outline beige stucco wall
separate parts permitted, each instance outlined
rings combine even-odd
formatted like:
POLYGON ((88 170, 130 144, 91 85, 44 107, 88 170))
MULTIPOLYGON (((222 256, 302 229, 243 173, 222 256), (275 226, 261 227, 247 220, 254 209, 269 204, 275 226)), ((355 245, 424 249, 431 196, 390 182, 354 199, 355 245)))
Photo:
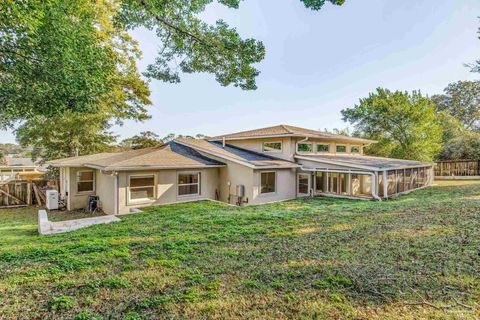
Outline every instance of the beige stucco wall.
POLYGON ((119 201, 119 214, 128 213, 133 208, 139 208, 147 206, 183 202, 193 201, 205 199, 215 199, 215 192, 218 187, 219 168, 207 168, 209 169, 175 170, 138 171, 118 172, 119 193, 118 191, 119 201), (129 176, 134 175, 141 175, 144 174, 153 174, 156 180, 155 199, 141 202, 136 202, 128 201, 128 192, 129 176), (178 172, 201 172, 200 191, 200 195, 192 196, 178 196, 177 176, 178 172))
POLYGON ((228 165, 219 169, 219 181, 220 201, 226 202, 232 204, 236 204, 237 200, 236 193, 236 189, 237 185, 245 185, 245 200, 249 201, 243 205, 264 203, 291 199, 296 197, 296 169, 257 170, 235 162, 204 153, 204 155, 222 162, 228 165), (260 174, 261 171, 277 171, 277 185, 276 192, 271 194, 260 194, 260 185, 261 187, 260 174))
MULTIPOLYGON (((71 210, 82 209, 87 207, 88 195, 94 195, 96 191, 90 192, 80 192, 82 193, 77 192, 77 172, 85 170, 91 170, 95 173, 97 170, 87 168, 79 167, 69 167, 71 168, 66 168, 66 172, 65 176, 67 189, 68 193, 67 202, 67 210, 71 210)), ((95 177, 95 191, 96 187, 97 180, 95 177)))
POLYGON ((96 172, 96 193, 99 197, 101 205, 102 211, 107 214, 115 214, 115 181, 116 177, 112 176, 110 172, 105 172, 98 170, 96 172))
POLYGON ((293 141, 289 136, 285 138, 274 138, 256 139, 234 140, 228 140, 227 143, 236 146, 240 147, 245 149, 254 151, 286 160, 293 161, 293 156, 295 152, 295 145, 293 141), (282 142, 282 152, 263 152, 263 142, 282 142))
POLYGON ((257 204, 293 199, 296 197, 296 169, 279 169, 275 170, 254 170, 253 179, 253 195, 252 199, 251 204, 257 204), (276 189, 275 193, 261 194, 261 172, 265 171, 276 171, 276 189))

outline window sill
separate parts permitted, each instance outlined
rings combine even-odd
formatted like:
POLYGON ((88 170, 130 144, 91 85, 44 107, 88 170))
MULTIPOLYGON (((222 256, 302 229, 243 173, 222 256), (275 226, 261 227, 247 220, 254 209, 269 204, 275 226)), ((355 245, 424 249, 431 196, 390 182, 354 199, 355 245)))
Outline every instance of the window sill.
POLYGON ((199 197, 202 195, 198 193, 197 194, 193 194, 179 195, 177 193, 177 198, 186 198, 199 197))
POLYGON ((74 195, 76 196, 82 196, 95 194, 95 190, 91 191, 78 192, 74 195))

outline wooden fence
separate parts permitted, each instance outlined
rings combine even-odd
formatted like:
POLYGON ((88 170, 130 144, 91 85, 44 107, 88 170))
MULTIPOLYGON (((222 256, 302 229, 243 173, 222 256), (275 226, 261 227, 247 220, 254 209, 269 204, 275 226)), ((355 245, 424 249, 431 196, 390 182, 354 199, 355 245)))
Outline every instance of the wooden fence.
POLYGON ((434 167, 435 173, 435 177, 467 177, 480 176, 480 160, 449 160, 447 161, 440 161, 436 162, 434 167))
POLYGON ((47 182, 45 181, 8 180, 0 182, 0 208, 6 208, 19 207, 26 206, 34 204, 40 205, 45 204, 45 195, 44 188, 47 182))

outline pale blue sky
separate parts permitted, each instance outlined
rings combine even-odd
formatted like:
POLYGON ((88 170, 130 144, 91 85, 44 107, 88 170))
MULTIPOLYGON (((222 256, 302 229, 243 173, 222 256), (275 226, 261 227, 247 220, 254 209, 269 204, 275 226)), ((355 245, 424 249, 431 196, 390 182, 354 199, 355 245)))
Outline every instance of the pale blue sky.
MULTIPOLYGON (((440 93, 447 84, 454 81, 480 79, 480 74, 472 74, 464 65, 480 58, 480 43, 477 32, 480 22, 480 0, 347 0, 345 5, 340 7, 326 5, 319 13, 305 9, 299 0, 245 0, 238 11, 216 5, 210 6, 204 16, 208 20, 224 19, 244 36, 262 40, 266 47, 266 59, 257 66, 261 70, 256 91, 245 91, 232 87, 222 87, 208 74, 183 75, 181 84, 167 84, 157 81, 150 82, 153 105, 150 109, 152 119, 143 123, 128 122, 122 127, 114 127, 114 132, 124 138, 146 130, 151 130, 163 136, 169 133, 213 135, 284 123, 315 129, 347 127, 341 119, 340 110, 354 105, 357 101, 380 86, 393 90, 420 90, 426 94, 440 93)), ((132 33, 139 41, 144 55, 139 64, 141 71, 155 58, 156 50, 162 45, 146 30, 137 30, 132 33)), ((12 133, 0 132, 0 141, 14 142, 12 133)))

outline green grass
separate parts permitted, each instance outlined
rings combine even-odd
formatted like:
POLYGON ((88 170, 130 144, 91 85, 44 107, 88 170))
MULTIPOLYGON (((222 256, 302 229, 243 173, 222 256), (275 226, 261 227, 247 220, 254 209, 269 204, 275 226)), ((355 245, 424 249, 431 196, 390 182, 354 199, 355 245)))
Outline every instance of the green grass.
POLYGON ((318 198, 239 208, 211 202, 192 203, 147 208, 145 213, 121 217, 120 223, 96 226, 62 235, 38 236, 36 232, 36 209, 0 210, 0 319, 35 318, 118 319, 182 318, 363 319, 474 319, 480 317, 480 186, 478 182, 447 182, 388 201, 376 202, 318 198))

